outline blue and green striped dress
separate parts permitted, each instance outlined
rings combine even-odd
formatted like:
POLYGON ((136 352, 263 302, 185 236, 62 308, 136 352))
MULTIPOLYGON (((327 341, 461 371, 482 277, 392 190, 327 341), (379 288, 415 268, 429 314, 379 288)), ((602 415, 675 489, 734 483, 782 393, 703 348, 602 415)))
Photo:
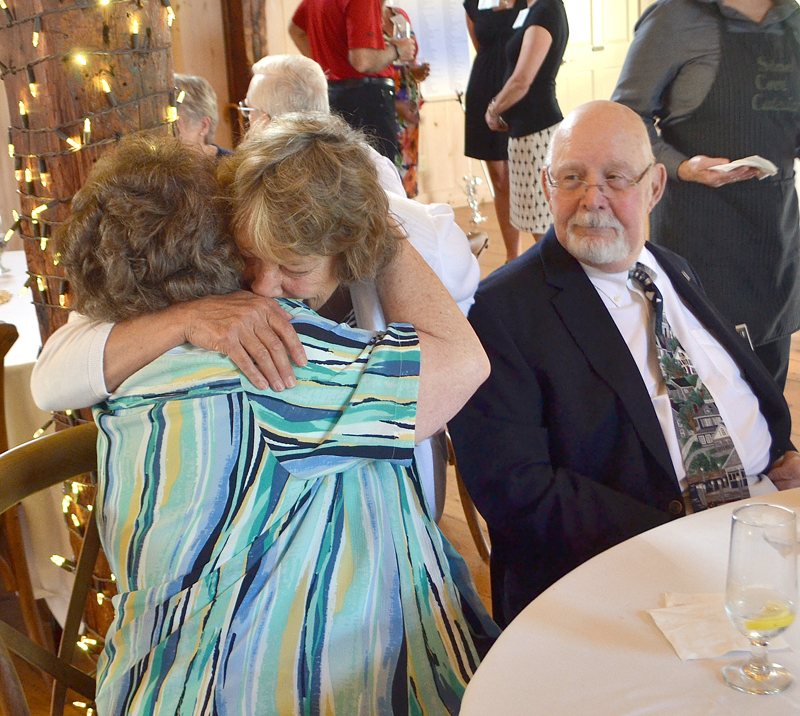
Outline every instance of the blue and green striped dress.
POLYGON ((325 321, 298 302, 284 301, 307 352, 308 366, 296 369, 297 386, 281 393, 256 389, 225 356, 186 345, 167 353, 131 377, 94 414, 100 429, 98 515, 103 545, 120 590, 98 670, 98 712, 101 716, 158 715, 255 716, 301 714, 362 715, 457 714, 465 686, 497 630, 476 595, 467 568, 429 517, 412 461, 420 356, 417 335, 411 326, 396 324, 380 335, 325 321))

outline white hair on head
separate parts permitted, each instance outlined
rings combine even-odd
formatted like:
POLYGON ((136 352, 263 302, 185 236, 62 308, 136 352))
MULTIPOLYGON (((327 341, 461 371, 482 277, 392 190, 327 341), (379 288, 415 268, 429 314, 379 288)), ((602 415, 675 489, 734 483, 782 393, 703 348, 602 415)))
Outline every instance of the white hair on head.
POLYGON ((314 61, 301 55, 283 55, 265 56, 252 66, 253 78, 248 96, 251 106, 261 110, 273 118, 292 112, 329 112, 328 89, 327 79, 320 65, 314 61))
POLYGON ((204 77, 174 73, 175 86, 186 93, 179 107, 179 115, 191 125, 196 125, 207 115, 210 120, 210 124, 206 139, 207 144, 213 142, 219 118, 217 100, 217 95, 209 82, 204 77))

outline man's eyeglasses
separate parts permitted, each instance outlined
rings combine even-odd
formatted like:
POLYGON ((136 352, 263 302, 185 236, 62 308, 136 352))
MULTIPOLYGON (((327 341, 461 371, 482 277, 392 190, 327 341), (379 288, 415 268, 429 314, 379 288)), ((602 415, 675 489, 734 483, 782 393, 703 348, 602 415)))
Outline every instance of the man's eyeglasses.
POLYGON ((623 193, 638 185, 643 179, 649 170, 654 166, 655 162, 651 162, 637 178, 631 179, 621 172, 613 172, 606 176, 603 182, 598 184, 591 184, 575 175, 568 175, 564 178, 556 179, 551 178, 549 166, 546 169, 546 177, 549 185, 566 194, 574 194, 578 193, 582 195, 591 187, 596 187, 606 197, 623 193))
POLYGON ((252 116, 254 112, 261 112, 256 108, 249 107, 244 100, 238 102, 237 110, 242 116, 243 124, 246 132, 249 128, 252 120, 252 116))

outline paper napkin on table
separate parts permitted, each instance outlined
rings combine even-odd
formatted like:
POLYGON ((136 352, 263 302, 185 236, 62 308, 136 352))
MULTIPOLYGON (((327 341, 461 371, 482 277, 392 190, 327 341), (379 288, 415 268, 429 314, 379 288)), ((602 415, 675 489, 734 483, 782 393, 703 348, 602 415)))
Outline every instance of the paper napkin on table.
MULTIPOLYGON (((681 660, 686 660, 719 657, 731 651, 750 651, 750 641, 732 625, 725 610, 724 601, 724 594, 690 594, 668 593, 662 595, 663 608, 648 610, 655 623, 671 643, 681 660)), ((769 649, 788 648, 788 644, 779 636, 769 642, 769 649)))
POLYGON ((757 175, 758 180, 777 174, 777 166, 769 160, 757 155, 753 155, 748 157, 736 160, 725 164, 709 167, 709 169, 716 171, 727 172, 742 166, 753 167, 757 168, 759 171, 757 175))

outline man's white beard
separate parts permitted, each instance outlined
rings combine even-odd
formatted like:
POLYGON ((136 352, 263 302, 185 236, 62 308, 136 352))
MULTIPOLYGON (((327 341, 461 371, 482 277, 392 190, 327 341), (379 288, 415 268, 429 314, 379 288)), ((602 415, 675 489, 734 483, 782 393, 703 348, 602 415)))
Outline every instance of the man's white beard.
POLYGON ((628 256, 630 249, 626 229, 613 214, 603 214, 580 209, 569 219, 567 227, 567 250, 579 261, 587 264, 600 266, 619 262, 628 256), (615 234, 608 238, 591 237, 577 234, 574 230, 575 226, 586 228, 608 228, 616 230, 615 234))

